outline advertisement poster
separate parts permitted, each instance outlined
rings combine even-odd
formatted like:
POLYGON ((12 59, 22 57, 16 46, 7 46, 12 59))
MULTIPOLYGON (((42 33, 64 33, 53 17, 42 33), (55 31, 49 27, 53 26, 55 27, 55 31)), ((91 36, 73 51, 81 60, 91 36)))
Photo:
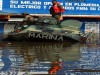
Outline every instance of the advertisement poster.
MULTIPOLYGON (((0 10, 1 10, 0 12, 7 13, 18 14, 22 14, 20 13, 26 12, 30 14, 49 14, 49 9, 52 4, 52 0, 0 0, 0 10)), ((100 15, 100 2, 97 1, 99 0, 59 0, 57 1, 61 3, 60 4, 64 6, 65 10, 64 14, 67 15, 100 15)))

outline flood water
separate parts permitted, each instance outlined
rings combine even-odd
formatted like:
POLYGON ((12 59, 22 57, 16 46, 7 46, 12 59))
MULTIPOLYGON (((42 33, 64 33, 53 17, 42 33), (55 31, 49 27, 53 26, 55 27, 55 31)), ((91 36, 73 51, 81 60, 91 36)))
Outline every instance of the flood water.
POLYGON ((13 74, 20 75, 26 75, 45 74, 52 73, 50 74, 61 75, 100 75, 100 48, 99 44, 83 44, 76 42, 78 43, 64 42, 0 42, 0 58, 1 56, 0 63, 0 73, 4 73, 2 74, 7 75, 13 74), (55 65, 59 67, 60 65, 60 68, 55 71, 54 70, 55 65), (59 64, 54 64, 55 62, 59 62, 59 64))

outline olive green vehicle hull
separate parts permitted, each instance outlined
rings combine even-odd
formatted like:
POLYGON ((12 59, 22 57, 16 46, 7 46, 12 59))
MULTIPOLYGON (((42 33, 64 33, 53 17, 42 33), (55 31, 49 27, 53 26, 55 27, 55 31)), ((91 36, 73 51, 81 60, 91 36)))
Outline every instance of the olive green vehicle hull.
POLYGON ((39 32, 34 32, 30 31, 32 32, 22 33, 15 33, 17 34, 13 33, 8 35, 8 38, 9 40, 20 41, 26 40, 31 41, 63 41, 61 42, 66 41, 81 41, 81 37, 78 35, 76 35, 72 34, 74 35, 66 33, 65 34, 61 33, 63 34, 59 33, 53 33, 39 32))
MULTIPOLYGON (((44 24, 42 22, 42 26, 40 23, 39 25, 37 24, 27 26, 29 25, 25 25, 22 27, 18 26, 20 27, 18 28, 12 32, 9 33, 7 38, 13 40, 21 40, 19 41, 23 40, 36 41, 74 41, 72 40, 77 41, 83 41, 80 39, 84 38, 80 33, 80 28, 82 24, 82 23, 76 20, 66 20, 62 22, 61 25, 56 25, 52 23, 53 24, 46 24, 48 23, 44 24), (19 30, 20 28, 21 30, 20 32, 16 32, 16 30, 19 30)), ((52 22, 55 20, 51 21, 52 22)))

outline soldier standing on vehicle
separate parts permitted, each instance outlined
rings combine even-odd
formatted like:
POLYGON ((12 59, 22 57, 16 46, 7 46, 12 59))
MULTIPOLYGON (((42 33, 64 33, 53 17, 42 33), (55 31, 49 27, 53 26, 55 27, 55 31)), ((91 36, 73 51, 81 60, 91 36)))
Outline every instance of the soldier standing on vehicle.
POLYGON ((53 0, 52 3, 53 4, 50 9, 50 11, 49 9, 51 16, 52 14, 52 17, 56 19, 58 24, 58 26, 63 18, 62 15, 64 12, 65 11, 62 5, 60 5, 60 3, 55 0, 53 0))

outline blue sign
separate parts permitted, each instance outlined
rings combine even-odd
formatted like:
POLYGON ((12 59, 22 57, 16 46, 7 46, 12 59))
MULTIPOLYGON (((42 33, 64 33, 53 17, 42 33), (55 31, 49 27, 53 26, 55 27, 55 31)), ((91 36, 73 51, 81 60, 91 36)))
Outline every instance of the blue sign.
MULTIPOLYGON (((52 0, 0 0, 0 13, 4 13, 2 14, 7 13, 20 14, 24 12, 26 12, 30 14, 49 14, 49 9, 52 4, 52 0)), ((63 14, 68 15, 100 15, 100 1, 96 0, 59 0, 57 1, 61 3, 61 5, 63 5, 65 9, 65 13, 63 14)))

